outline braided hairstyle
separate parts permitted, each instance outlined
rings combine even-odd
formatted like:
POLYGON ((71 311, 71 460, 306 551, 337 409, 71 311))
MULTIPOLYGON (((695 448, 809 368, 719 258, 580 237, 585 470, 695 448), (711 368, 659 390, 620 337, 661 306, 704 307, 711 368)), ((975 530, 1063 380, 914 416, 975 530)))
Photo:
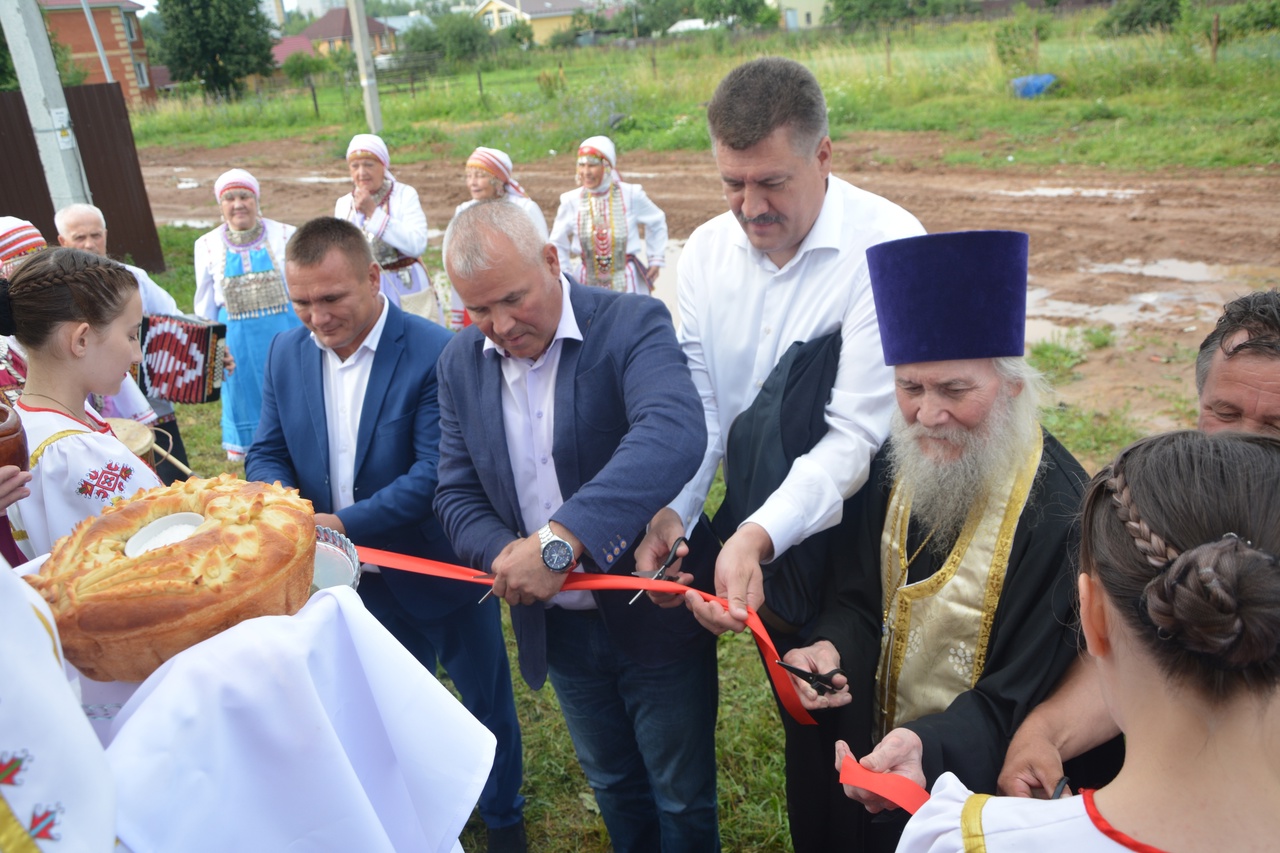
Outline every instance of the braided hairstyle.
POLYGON ((56 248, 43 251, 25 262, 9 281, 0 279, 0 334, 13 334, 27 350, 42 348, 57 327, 64 322, 87 323, 96 330, 104 329, 122 313, 131 295, 138 292, 138 281, 123 265, 98 255, 74 248, 56 248))
POLYGON ((1280 526, 1280 440, 1255 435, 1184 431, 1149 437, 1129 446, 1093 479, 1084 498, 1080 568, 1099 582, 1131 631, 1170 679, 1188 684, 1219 702, 1242 692, 1269 692, 1280 682, 1280 526))

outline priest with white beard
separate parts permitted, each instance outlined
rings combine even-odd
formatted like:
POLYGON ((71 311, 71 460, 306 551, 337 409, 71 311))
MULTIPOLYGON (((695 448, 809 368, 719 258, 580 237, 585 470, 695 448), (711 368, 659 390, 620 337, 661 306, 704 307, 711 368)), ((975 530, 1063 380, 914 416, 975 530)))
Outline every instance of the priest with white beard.
MULTIPOLYGON (((1043 698, 1076 656, 1072 620, 1077 515, 1087 477, 1079 464, 1039 423, 1037 409, 1043 382, 1024 357, 1028 237, 1023 233, 994 231, 935 234, 882 243, 866 252, 886 363, 894 368, 897 405, 889 440, 873 460, 867 485, 848 501, 828 554, 830 588, 810 645, 787 653, 786 662, 822 674, 841 667, 836 692, 823 695, 794 677, 803 702, 811 709, 839 708, 842 741, 835 745, 837 765, 850 750, 868 770, 901 774, 928 788, 943 771, 954 771, 973 791, 993 793, 1009 738, 1030 709, 1043 698)), ((869 791, 846 787, 844 794, 863 804, 860 838, 851 838, 848 850, 893 850, 907 815, 898 810, 871 821, 871 815, 894 807, 869 791)))

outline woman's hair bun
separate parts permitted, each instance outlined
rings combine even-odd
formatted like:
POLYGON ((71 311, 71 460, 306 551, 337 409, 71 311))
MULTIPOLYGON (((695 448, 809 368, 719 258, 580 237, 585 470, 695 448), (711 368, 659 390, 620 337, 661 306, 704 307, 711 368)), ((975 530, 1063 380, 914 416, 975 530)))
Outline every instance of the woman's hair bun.
POLYGON ((1161 638, 1203 656, 1225 669, 1242 669, 1271 659, 1280 647, 1280 560, 1230 533, 1219 540, 1187 550, 1147 584, 1143 597, 1146 613, 1161 638))

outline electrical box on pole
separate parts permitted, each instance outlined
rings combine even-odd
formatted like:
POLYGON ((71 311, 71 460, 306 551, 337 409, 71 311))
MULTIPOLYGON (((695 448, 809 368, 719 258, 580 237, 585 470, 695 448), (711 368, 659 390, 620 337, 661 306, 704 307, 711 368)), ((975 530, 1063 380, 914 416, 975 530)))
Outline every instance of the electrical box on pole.
POLYGON ((0 20, 36 142, 54 209, 59 209, 71 203, 92 203, 69 113, 44 21, 36 0, 6 0, 0 3, 0 20))

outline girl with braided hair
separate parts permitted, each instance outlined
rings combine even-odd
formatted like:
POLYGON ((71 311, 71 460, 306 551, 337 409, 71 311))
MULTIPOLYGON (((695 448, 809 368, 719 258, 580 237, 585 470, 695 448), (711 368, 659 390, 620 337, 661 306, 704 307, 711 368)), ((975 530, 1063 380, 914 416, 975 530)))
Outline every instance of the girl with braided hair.
POLYGON ((71 248, 57 248, 38 253, 20 267, 11 280, 0 279, 0 334, 13 334, 27 353, 26 381, 16 405, 26 431, 31 471, 30 494, 8 509, 8 517, 16 542, 28 559, 49 552, 55 540, 68 533, 80 520, 97 514, 116 497, 130 497, 140 489, 162 485, 152 470, 115 437, 107 423, 86 403, 90 394, 110 395, 118 392, 130 368, 141 360, 139 329, 143 307, 136 279, 121 265, 95 254, 71 248))
POLYGON ((949 773, 939 778, 931 798, 908 823, 898 851, 1023 851, 1183 851, 1205 853, 1273 850, 1280 833, 1280 592, 1280 441, 1263 436, 1229 433, 1176 432, 1144 439, 1127 448, 1092 480, 1084 501, 1079 580, 1081 631, 1110 714, 1126 736, 1126 763, 1114 781, 1099 790, 1049 802, 971 794, 949 773))

